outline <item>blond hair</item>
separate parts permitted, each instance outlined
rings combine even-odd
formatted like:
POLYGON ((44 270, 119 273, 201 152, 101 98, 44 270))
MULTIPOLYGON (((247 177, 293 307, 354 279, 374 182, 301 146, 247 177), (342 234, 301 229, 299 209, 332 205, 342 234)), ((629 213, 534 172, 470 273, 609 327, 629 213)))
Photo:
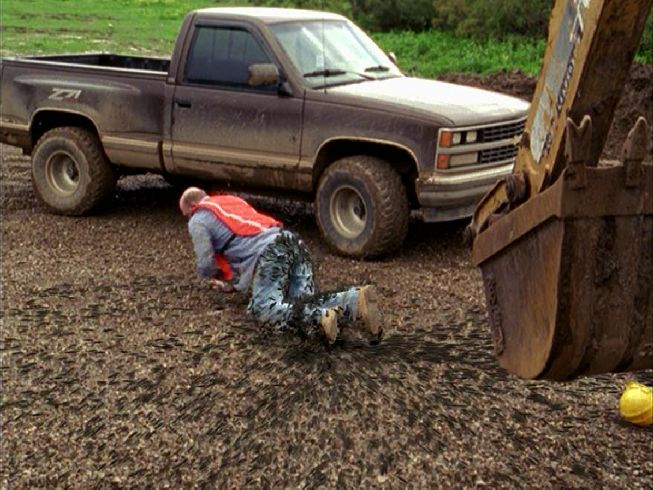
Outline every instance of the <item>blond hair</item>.
POLYGON ((179 207, 183 215, 187 217, 192 214, 193 207, 199 203, 204 198, 208 197, 208 194, 203 190, 197 187, 188 187, 182 194, 179 201, 179 207))

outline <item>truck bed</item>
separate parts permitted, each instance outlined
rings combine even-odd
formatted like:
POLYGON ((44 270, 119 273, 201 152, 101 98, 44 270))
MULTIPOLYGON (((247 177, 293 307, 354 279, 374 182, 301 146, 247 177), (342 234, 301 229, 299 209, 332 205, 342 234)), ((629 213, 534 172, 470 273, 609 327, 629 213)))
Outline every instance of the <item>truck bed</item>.
POLYGON ((19 146, 29 152, 40 134, 33 135, 34 128, 49 127, 53 117, 65 124, 79 124, 79 118, 85 118, 87 124, 95 129, 110 160, 117 165, 151 171, 161 171, 159 145, 163 136, 165 97, 165 81, 170 60, 154 58, 108 54, 73 54, 64 55, 5 58, 0 61, 0 141, 19 146))
POLYGON ((162 72, 168 72, 170 64, 170 59, 162 58, 134 56, 126 56, 114 54, 96 53, 84 54, 58 55, 25 57, 20 59, 29 60, 40 61, 101 67, 116 68, 162 72))

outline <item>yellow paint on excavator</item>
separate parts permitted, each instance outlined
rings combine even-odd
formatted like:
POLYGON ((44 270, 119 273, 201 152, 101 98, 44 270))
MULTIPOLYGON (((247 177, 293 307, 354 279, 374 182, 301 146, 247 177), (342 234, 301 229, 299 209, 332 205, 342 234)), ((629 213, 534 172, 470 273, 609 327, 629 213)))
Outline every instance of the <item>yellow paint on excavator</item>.
POLYGON ((653 173, 650 165, 641 161, 650 156, 648 123, 642 118, 636 124, 624 146, 623 165, 607 169, 597 164, 653 0, 557 0, 552 11, 547 49, 512 176, 498 183, 478 205, 469 229, 474 239, 473 261, 482 268, 488 310, 499 363, 509 371, 526 378, 568 379, 575 376, 653 367, 653 173))

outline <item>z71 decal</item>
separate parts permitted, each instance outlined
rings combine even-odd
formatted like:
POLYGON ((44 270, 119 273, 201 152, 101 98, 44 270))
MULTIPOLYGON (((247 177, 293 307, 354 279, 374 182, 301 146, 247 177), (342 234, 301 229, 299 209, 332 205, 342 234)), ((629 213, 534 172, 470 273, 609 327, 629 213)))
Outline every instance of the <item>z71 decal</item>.
POLYGON ((66 100, 75 100, 79 99, 80 95, 81 95, 82 91, 81 89, 75 90, 71 89, 53 88, 52 93, 48 99, 61 101, 66 100))

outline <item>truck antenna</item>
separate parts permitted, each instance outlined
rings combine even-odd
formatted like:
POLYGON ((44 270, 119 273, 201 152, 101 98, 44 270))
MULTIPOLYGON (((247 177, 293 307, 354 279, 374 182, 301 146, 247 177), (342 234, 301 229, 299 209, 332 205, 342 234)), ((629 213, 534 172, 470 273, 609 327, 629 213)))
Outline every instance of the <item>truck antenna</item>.
POLYGON ((324 13, 325 9, 324 0, 321 0, 322 20, 322 27, 321 31, 322 43, 322 50, 323 72, 323 89, 326 94, 326 59, 325 36, 325 22, 324 13))

